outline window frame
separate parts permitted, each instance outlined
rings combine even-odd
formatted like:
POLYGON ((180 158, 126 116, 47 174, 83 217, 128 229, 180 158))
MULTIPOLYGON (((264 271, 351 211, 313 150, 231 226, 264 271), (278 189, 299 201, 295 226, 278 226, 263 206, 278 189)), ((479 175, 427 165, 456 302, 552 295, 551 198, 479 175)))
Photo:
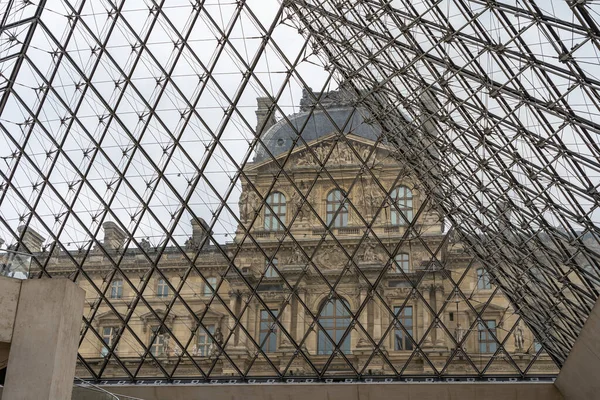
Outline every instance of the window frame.
POLYGON ((410 272, 410 257, 409 253, 399 253, 393 258, 394 264, 394 272, 397 273, 401 273, 403 270, 405 274, 410 272), (403 267, 406 266, 406 268, 403 267))
MULTIPOLYGON (((114 341, 119 332, 119 327, 112 325, 106 325, 101 327, 100 334, 102 338, 103 345, 100 353, 102 357, 106 357, 109 353, 109 348, 112 347, 114 341), (107 334, 105 333, 108 328, 111 331, 107 334)), ((118 344, 113 351, 116 352, 118 344)))
POLYGON ((267 197, 264 213, 264 229, 267 231, 280 231, 285 229, 287 209, 287 200, 285 194, 279 191, 271 192, 267 197))
POLYGON ((497 323, 495 319, 487 319, 478 321, 478 339, 479 353, 484 354, 493 354, 497 352, 498 346, 498 341, 493 337, 497 337, 497 323), (493 322, 493 326, 489 325, 493 322))
POLYGON ((338 189, 333 189, 326 194, 326 220, 327 226, 331 226, 333 228, 344 228, 348 226, 349 212, 347 205, 347 197, 345 197, 342 191, 338 189), (335 197, 339 195, 339 198, 335 197))
MULTIPOLYGON (((276 352, 278 347, 277 345, 278 333, 278 326, 270 315, 267 309, 259 309, 259 341, 258 343, 261 347, 262 351, 266 352, 276 352)), ((269 309, 276 319, 279 315, 279 309, 269 309)))
POLYGON ((210 325, 205 325, 206 329, 201 326, 198 329, 196 336, 196 356, 201 357, 206 357, 210 356, 210 347, 213 342, 210 335, 214 335, 216 328, 216 324, 208 324, 210 325))
POLYGON ((408 186, 400 185, 394 188, 390 194, 392 204, 390 214, 390 224, 393 226, 406 226, 412 222, 414 217, 414 196, 411 189, 408 186), (400 216, 402 212, 406 218, 406 220, 400 216), (400 197, 401 191, 402 193, 402 197, 400 197))
POLYGON ((275 256, 274 258, 266 260, 266 264, 264 277, 267 278, 278 278, 279 276, 275 268, 273 267, 278 267, 278 260, 275 256))
POLYGON ((393 347, 395 351, 412 351, 414 347, 411 337, 414 337, 414 307, 410 305, 403 306, 394 306, 394 314, 398 322, 394 328, 393 347), (410 315, 406 312, 410 310, 410 315))
POLYGON ((350 313, 345 309, 349 307, 349 303, 344 299, 340 297, 336 297, 332 299, 327 299, 322 303, 320 315, 318 316, 319 326, 317 333, 317 355, 329 355, 333 353, 336 344, 338 345, 338 349, 345 354, 351 354, 351 332, 348 333, 343 343, 339 343, 342 337, 349 326, 352 318, 350 313), (325 329, 333 340, 335 343, 331 343, 323 331, 325 329), (332 304, 331 310, 332 314, 328 314, 328 304, 332 304), (343 305, 338 306, 337 302, 343 302, 346 307, 343 305), (338 321, 344 321, 339 325, 338 321), (338 311, 342 312, 338 315, 338 311))
POLYGON ((216 289, 217 281, 218 283, 217 277, 207 277, 205 282, 204 282, 202 290, 202 294, 204 297, 208 297, 212 296, 216 289))
POLYGON ((476 269, 477 279, 477 289, 480 290, 491 290, 492 288, 491 280, 490 279, 489 274, 485 268, 481 267, 480 267, 476 269))
POLYGON ((122 278, 112 279, 110 286, 110 299, 122 299, 123 297, 123 280, 122 278))
POLYGON ((155 357, 160 357, 166 355, 166 334, 158 332, 159 333, 155 332, 160 330, 160 325, 154 325, 150 327, 150 339, 154 338, 153 339, 149 347, 150 353, 155 357), (157 355, 156 352, 157 349, 162 349, 157 355))
POLYGON ((165 298, 169 296, 170 294, 169 286, 166 280, 167 279, 159 278, 157 280, 156 292, 156 296, 158 297, 165 298))

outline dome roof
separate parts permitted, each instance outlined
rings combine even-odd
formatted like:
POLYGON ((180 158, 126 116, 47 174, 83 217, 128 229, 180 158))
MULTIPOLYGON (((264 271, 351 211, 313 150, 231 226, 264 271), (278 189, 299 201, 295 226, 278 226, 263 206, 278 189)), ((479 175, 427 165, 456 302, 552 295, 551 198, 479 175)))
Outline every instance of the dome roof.
MULTIPOLYGON (((309 112, 301 112, 288 117, 288 120, 282 119, 267 130, 261 137, 263 145, 259 147, 254 158, 254 162, 260 162, 270 159, 269 151, 276 157, 290 150, 294 144, 294 140, 298 137, 296 131, 301 133, 302 138, 308 143, 337 131, 336 125, 345 135, 352 134, 375 142, 381 134, 381 128, 375 123, 366 123, 365 116, 368 120, 369 113, 363 109, 359 109, 349 106, 339 106, 325 110, 315 110, 311 116, 309 112)), ((302 147, 303 143, 299 141, 296 146, 302 147)))

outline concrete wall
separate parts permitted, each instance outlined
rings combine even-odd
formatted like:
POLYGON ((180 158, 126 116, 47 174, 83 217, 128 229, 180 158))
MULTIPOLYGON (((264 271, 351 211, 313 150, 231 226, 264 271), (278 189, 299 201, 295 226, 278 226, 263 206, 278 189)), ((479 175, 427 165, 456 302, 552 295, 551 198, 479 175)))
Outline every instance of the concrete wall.
POLYGON ((563 399, 553 384, 549 383, 438 383, 417 384, 400 383, 396 384, 309 384, 213 385, 191 386, 133 386, 105 387, 109 392, 150 400, 341 400, 464 400, 468 399, 487 400, 559 400, 563 399))
POLYGON ((3 396, 3 400, 67 400, 71 398, 85 294, 83 290, 67 279, 37 279, 21 281, 21 287, 11 343, 3 396))
POLYGON ((597 373, 600 369, 600 300, 595 305, 570 353, 564 366, 563 366, 555 384, 567 400, 588 399, 596 399, 600 398, 600 380, 597 373))
POLYGON ((10 343, 12 339, 14 323, 16 317, 17 307, 21 286, 21 281, 17 279, 2 277, 0 277, 0 342, 5 343, 10 343))

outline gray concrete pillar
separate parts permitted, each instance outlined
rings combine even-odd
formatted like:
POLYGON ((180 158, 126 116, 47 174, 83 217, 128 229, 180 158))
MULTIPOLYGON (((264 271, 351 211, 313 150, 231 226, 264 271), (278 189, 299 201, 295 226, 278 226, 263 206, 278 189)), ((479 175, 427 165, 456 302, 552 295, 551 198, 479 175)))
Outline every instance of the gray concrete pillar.
POLYGON ((566 400, 593 399, 599 398, 600 390, 600 381, 598 378, 598 371, 600 368, 600 299, 594 306, 587 320, 558 375, 555 384, 566 400))
POLYGON ((84 306, 85 292, 71 281, 64 279, 38 279, 22 281, 12 339, 2 400, 70 400, 72 393, 80 331, 84 306))

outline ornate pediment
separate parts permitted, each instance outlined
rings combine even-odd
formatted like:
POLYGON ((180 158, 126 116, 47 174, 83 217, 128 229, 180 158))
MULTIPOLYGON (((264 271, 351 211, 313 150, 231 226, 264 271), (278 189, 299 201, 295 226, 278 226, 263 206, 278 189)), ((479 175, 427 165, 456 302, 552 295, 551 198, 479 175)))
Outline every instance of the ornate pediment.
MULTIPOLYGON (((326 166, 358 166, 365 162, 369 165, 375 165, 381 163, 396 162, 389 157, 391 150, 386 146, 378 143, 374 150, 375 142, 350 134, 346 135, 346 141, 336 142, 334 134, 330 134, 312 142, 308 143, 308 148, 299 142, 286 164, 288 169, 304 169, 312 167, 318 167, 320 162, 326 162, 326 166)), ((277 167, 275 160, 282 162, 287 156, 287 152, 278 156, 273 159, 269 159, 246 168, 247 171, 262 171, 277 167)))

